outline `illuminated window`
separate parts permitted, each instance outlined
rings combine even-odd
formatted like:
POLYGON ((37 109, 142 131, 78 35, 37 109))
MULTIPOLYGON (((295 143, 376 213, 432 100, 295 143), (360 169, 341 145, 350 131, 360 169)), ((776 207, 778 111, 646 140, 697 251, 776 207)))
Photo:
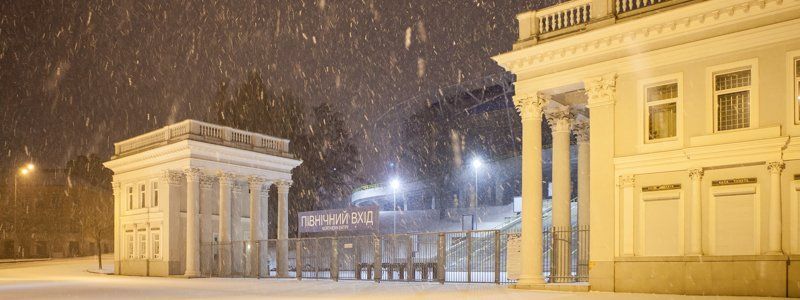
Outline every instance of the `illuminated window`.
POLYGON ((747 128, 751 127, 751 96, 752 78, 751 69, 749 68, 716 73, 713 76, 714 80, 713 97, 714 95, 715 131, 723 131, 747 128))
POLYGON ((128 209, 131 210, 134 208, 133 191, 133 187, 128 187, 128 209))
POLYGON ((645 88, 645 109, 646 119, 645 123, 646 129, 646 138, 648 142, 657 141, 676 138, 677 132, 677 108, 679 100, 678 83, 674 82, 664 84, 652 85, 645 88))
POLYGON ((156 207, 159 205, 158 190, 158 183, 157 181, 153 181, 151 184, 151 205, 152 207, 156 207))
POLYGON ((160 232, 159 228, 154 228, 152 229, 151 230, 151 244, 152 258, 155 259, 161 259, 160 235, 160 232))
POLYGON ((140 208, 145 208, 146 206, 146 187, 144 184, 140 184, 139 202, 140 208))

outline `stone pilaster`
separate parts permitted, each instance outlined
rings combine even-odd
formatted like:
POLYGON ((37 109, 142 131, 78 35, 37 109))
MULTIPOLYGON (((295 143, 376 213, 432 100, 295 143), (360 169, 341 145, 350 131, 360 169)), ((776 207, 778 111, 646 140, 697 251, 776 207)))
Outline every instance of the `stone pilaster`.
POLYGON ((768 162, 767 166, 770 176, 770 195, 769 218, 769 239, 766 254, 783 255, 782 246, 782 233, 781 235, 782 223, 781 194, 781 174, 785 167, 784 161, 775 161, 773 162, 768 162))
POLYGON ((704 172, 702 168, 690 169, 689 174, 691 185, 691 204, 690 227, 690 240, 689 255, 703 255, 702 242, 702 208, 701 185, 704 172))
POLYGON ((619 184, 622 189, 621 196, 622 194, 622 224, 621 222, 622 230, 622 256, 631 256, 635 255, 634 242, 634 212, 633 208, 634 198, 635 176, 631 175, 620 176, 619 184))

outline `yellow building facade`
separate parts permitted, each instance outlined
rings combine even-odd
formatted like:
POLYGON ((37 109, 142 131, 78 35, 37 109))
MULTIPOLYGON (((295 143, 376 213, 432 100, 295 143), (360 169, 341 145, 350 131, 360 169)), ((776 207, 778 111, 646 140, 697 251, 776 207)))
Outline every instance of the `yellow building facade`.
MULTIPOLYGON (((520 36, 512 51, 493 57, 500 65, 517 75, 515 102, 523 119, 523 253, 541 253, 541 216, 535 208, 540 207, 541 135, 539 124, 554 107, 569 111, 564 118, 574 125, 581 118, 589 119, 589 178, 587 202, 590 228, 589 289, 603 291, 722 295, 800 296, 800 84, 800 1, 794 0, 575 0, 518 15, 520 36)), ((519 287, 542 288, 547 286, 541 271, 542 258, 537 254, 524 259, 519 287)))

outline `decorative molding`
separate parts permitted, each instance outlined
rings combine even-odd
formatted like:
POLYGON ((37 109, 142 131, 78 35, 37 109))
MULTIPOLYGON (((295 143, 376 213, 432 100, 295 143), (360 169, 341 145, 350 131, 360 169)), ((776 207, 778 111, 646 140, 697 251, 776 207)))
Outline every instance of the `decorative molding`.
POLYGON ((164 170, 161 177, 163 181, 170 185, 176 186, 182 184, 185 176, 183 172, 172 170, 164 170))
POLYGON ((658 191, 677 190, 682 188, 681 184, 664 184, 666 185, 662 185, 648 186, 642 187, 642 192, 653 192, 658 191))
POLYGON ((203 175, 205 176, 201 176, 200 181, 200 187, 203 189, 211 189, 213 185, 214 182, 218 179, 213 176, 203 175))
POLYGON ((218 172, 217 178, 218 178, 221 184, 226 184, 229 186, 233 185, 237 176, 233 173, 228 172, 224 172, 220 171, 222 172, 218 172))
POLYGON ((619 176, 619 185, 625 188, 629 187, 633 187, 635 184, 635 176, 633 175, 621 175, 623 176, 619 176))
POLYGON ((200 168, 188 168, 184 170, 184 171, 187 182, 199 182, 201 177, 203 176, 202 172, 200 168))
POLYGON ((567 105, 562 107, 554 108, 545 110, 545 116, 549 125, 550 125, 552 132, 556 133, 559 132, 569 132, 571 123, 574 116, 567 105))
POLYGON ((730 24, 733 17, 742 19, 741 15, 755 14, 751 8, 758 7, 760 11, 780 9, 781 6, 790 6, 792 1, 778 0, 748 0, 728 1, 711 1, 690 5, 639 19, 635 22, 624 22, 578 35, 573 38, 565 38, 516 50, 493 57, 501 66, 516 73, 520 70, 534 66, 543 67, 550 64, 565 61, 572 61, 577 57, 605 54, 611 51, 626 51, 625 48, 637 44, 659 41, 672 36, 676 36, 699 30, 707 30, 710 26, 730 24))
POLYGON ((266 178, 258 176, 249 176, 248 181, 251 192, 256 191, 261 193, 265 193, 268 192, 268 188, 271 183, 271 182, 266 179, 266 178))
POLYGON ((578 143, 586 143, 590 141, 590 122, 585 119, 579 118, 572 122, 571 128, 575 136, 578 143))
POLYGON ((288 192, 289 189, 293 183, 293 181, 289 180, 278 180, 280 181, 276 181, 275 183, 278 188, 279 192, 283 190, 284 191, 288 192))
POLYGON ((780 174, 785 168, 785 163, 782 161, 775 161, 771 162, 767 162, 766 166, 770 174, 780 174))
POLYGON ((615 103, 616 85, 616 74, 607 74, 599 77, 589 78, 584 80, 585 91, 588 98, 587 103, 588 101, 587 107, 590 108, 606 105, 612 105, 615 103))
POLYGON ((514 104, 518 112, 523 120, 530 119, 541 120, 543 108, 547 104, 549 100, 542 97, 541 98, 538 94, 534 96, 532 95, 521 95, 513 97, 514 104))
POLYGON ((701 168, 694 168, 696 169, 692 169, 688 170, 689 176, 692 181, 697 180, 701 180, 704 174, 704 170, 701 168))

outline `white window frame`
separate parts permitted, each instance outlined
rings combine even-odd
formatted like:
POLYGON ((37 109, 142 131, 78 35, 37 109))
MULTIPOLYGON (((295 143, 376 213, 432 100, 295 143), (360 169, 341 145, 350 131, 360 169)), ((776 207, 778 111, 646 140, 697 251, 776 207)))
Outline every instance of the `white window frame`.
POLYGON ((743 60, 709 67, 706 70, 706 77, 707 111, 711 116, 706 126, 707 132, 712 133, 726 133, 759 128, 759 70, 757 58, 743 60), (747 90, 750 92, 749 127, 720 131, 718 130, 717 98, 717 94, 715 86, 716 82, 715 77, 720 74, 729 73, 743 70, 748 68, 751 73, 751 80, 749 88, 737 88, 737 90, 747 90))
POLYGON ((139 194, 138 202, 139 208, 146 208, 147 206, 147 199, 146 194, 147 196, 147 190, 146 186, 148 186, 143 182, 138 184, 138 196, 139 194))
POLYGON ((128 210, 132 210, 136 208, 133 196, 133 185, 127 185, 126 188, 128 205, 127 206, 128 210))
POLYGON ((146 229, 138 229, 136 233, 136 241, 138 250, 137 253, 137 258, 140 259, 147 259, 148 255, 148 234, 146 229), (144 238, 144 240, 141 239, 144 238), (144 248, 141 247, 144 246, 144 248))
POLYGON ((639 152, 664 151, 683 147, 683 137, 684 119, 683 102, 684 96, 683 73, 679 72, 640 80, 637 83, 637 104, 638 109, 637 118, 638 122, 637 129, 637 144, 639 152), (670 83, 677 83, 678 91, 677 99, 671 100, 666 100, 662 103, 659 100, 658 104, 666 103, 674 101, 676 104, 676 134, 674 137, 652 140, 649 139, 649 134, 648 130, 649 124, 649 107, 653 104, 647 105, 646 93, 647 88, 670 83))
POLYGON ((150 182, 150 206, 153 207, 158 207, 160 198, 159 197, 159 182, 158 180, 154 180, 150 182))
POLYGON ((151 259, 158 260, 162 259, 163 247, 160 228, 151 228, 150 233, 150 237, 151 259))
POLYGON ((125 247, 126 255, 125 257, 129 260, 134 259, 136 256, 136 242, 135 235, 133 230, 129 230, 125 232, 125 247))

